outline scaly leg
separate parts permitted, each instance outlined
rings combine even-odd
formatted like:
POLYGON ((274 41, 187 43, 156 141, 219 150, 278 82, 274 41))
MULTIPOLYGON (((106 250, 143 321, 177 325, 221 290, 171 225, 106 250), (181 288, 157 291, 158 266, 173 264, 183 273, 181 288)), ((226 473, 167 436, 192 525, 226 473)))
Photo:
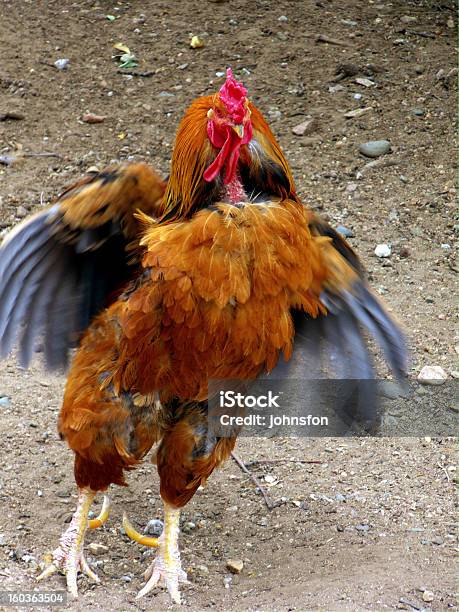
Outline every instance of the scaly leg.
POLYGON ((59 547, 54 550, 52 563, 37 577, 38 582, 60 571, 66 575, 67 589, 74 599, 78 597, 77 582, 77 574, 79 570, 96 582, 100 582, 99 578, 91 569, 85 559, 83 552, 84 537, 88 527, 93 528, 99 527, 107 520, 109 512, 109 499, 105 495, 101 514, 95 519, 88 521, 89 510, 96 493, 89 489, 80 489, 77 508, 67 529, 60 538, 59 547))
POLYGON ((181 567, 180 554, 178 544, 180 510, 164 502, 165 525, 163 532, 159 538, 147 538, 134 530, 128 521, 126 516, 123 517, 123 524, 126 534, 132 539, 146 546, 155 546, 159 547, 158 554, 150 567, 145 574, 145 578, 147 582, 137 595, 137 599, 142 597, 151 591, 158 583, 162 578, 173 602, 180 604, 181 600, 179 589, 179 583, 188 583, 186 574, 181 567))

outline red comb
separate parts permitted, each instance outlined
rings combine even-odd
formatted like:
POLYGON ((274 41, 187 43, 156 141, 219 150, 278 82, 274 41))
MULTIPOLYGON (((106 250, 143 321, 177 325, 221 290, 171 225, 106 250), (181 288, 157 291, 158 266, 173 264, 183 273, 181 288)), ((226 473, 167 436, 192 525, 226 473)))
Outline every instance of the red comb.
POLYGON ((231 68, 228 68, 226 81, 219 91, 219 97, 224 104, 228 112, 232 117, 235 123, 242 123, 246 112, 244 104, 246 99, 247 90, 242 83, 236 81, 233 75, 231 68))

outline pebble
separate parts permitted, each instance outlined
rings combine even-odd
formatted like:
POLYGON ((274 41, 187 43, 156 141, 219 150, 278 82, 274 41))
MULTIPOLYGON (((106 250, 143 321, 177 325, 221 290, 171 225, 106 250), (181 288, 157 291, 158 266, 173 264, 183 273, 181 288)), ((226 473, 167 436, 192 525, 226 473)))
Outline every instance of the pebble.
POLYGON ((355 527, 356 530, 361 532, 365 532, 369 531, 370 528, 368 524, 360 524, 355 527))
POLYGON ((389 399, 397 399, 401 395, 399 386, 395 382, 389 381, 384 380, 379 383, 378 388, 380 394, 385 397, 389 399))
POLYGON ((421 117, 425 115, 425 111, 423 109, 419 108, 414 108, 413 107, 412 112, 413 115, 421 117))
POLYGON ((355 234, 354 233, 351 229, 346 228, 345 226, 339 225, 338 225, 336 229, 336 231, 344 237, 347 238, 354 237, 355 234))
POLYGON ((432 591, 426 590, 425 590, 422 595, 422 597, 423 601, 428 602, 432 602, 434 599, 434 594, 432 591))
POLYGON ((209 572, 209 568, 205 565, 199 565, 195 566, 195 571, 201 574, 208 574, 209 572))
POLYGON ((403 15, 400 19, 401 22, 405 24, 415 23, 417 21, 417 17, 415 16, 403 15))
POLYGON ((360 108, 349 111, 344 114, 345 119, 346 118, 356 118, 361 116, 372 110, 372 107, 366 107, 364 108, 360 108))
POLYGON ((374 254, 379 258, 387 258, 391 256, 391 246, 387 244, 382 243, 377 245, 374 251, 374 254))
POLYGON ((121 576, 120 580, 121 579, 124 582, 128 583, 132 581, 132 576, 126 574, 126 575, 121 576))
POLYGON ((300 136, 311 133, 317 129, 317 122, 315 118, 310 118, 295 126, 292 129, 293 134, 300 136))
POLYGON ((416 74, 423 74, 425 70, 425 67, 421 64, 414 64, 414 66, 413 67, 416 74))
POLYGON ((375 85, 375 83, 371 80, 367 78, 361 77, 355 79, 355 83, 361 85, 365 87, 371 87, 375 85))
POLYGON ((232 577, 228 575, 223 578, 223 583, 225 588, 228 589, 230 588, 232 581, 232 577))
POLYGON ((276 121, 280 119, 281 119, 282 115, 281 111, 279 110, 269 110, 267 113, 271 120, 276 121))
POLYGON ((65 70, 68 66, 70 64, 70 60, 66 58, 61 58, 63 59, 59 59, 54 62, 54 66, 59 70, 65 70))
POLYGON ((6 538, 5 534, 0 534, 0 546, 6 546, 7 544, 6 538))
POLYGON ((22 207, 21 205, 17 207, 16 212, 16 217, 20 218, 24 218, 28 213, 27 209, 23 206, 22 207))
POLYGON ((182 531, 186 533, 190 533, 192 531, 196 528, 196 524, 194 522, 190 521, 186 522, 185 522, 182 528, 182 531))
POLYGON ((153 519, 149 521, 144 529, 144 534, 155 537, 159 537, 161 534, 163 530, 164 525, 163 521, 162 521, 158 519, 153 519))
POLYGON ((359 152, 368 157, 372 158, 376 158, 380 156, 389 152, 391 148, 391 143, 387 140, 377 140, 375 141, 370 141, 363 143, 359 146, 359 152))
POLYGON ((447 374, 444 369, 440 366, 424 366, 421 370, 417 378, 419 382, 423 384, 436 385, 440 385, 444 383, 447 379, 447 374))
POLYGON ((284 15, 281 15, 278 19, 279 22, 286 22, 288 21, 288 17, 284 15))
POLYGON ((0 396, 0 407, 9 408, 11 405, 11 399, 7 396, 0 396))
POLYGON ((96 124, 104 122, 106 118, 106 116, 98 115, 91 113, 85 113, 82 117, 82 121, 89 124, 96 124))
POLYGON ((91 554, 98 556, 102 555, 107 552, 108 552, 109 548, 106 546, 102 544, 94 543, 90 543, 87 547, 91 554))
POLYGON ((235 574, 237 574, 241 573, 242 569, 243 569, 244 565, 243 561, 239 559, 228 559, 226 563, 226 566, 229 571, 235 574))
POLYGON ((335 93, 346 90, 344 89, 346 88, 342 85, 338 84, 337 85, 329 86, 328 89, 329 93, 335 93))

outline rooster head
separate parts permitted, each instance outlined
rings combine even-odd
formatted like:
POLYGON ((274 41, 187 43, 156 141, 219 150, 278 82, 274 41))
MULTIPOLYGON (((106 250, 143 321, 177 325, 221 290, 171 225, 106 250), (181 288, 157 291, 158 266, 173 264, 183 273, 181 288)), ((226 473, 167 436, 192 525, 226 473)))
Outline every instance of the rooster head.
POLYGON ((225 83, 216 94, 196 98, 186 112, 177 132, 172 158, 170 175, 161 206, 161 220, 168 221, 187 218, 198 210, 223 200, 237 203, 246 199, 251 194, 264 194, 269 197, 297 199, 291 171, 279 145, 260 111, 247 97, 247 91, 243 84, 237 81, 229 67, 225 83))
POLYGON ((213 104, 207 113, 207 134, 211 143, 219 152, 215 159, 204 173, 204 181, 211 182, 218 176, 225 165, 226 169, 224 183, 229 185, 235 178, 237 165, 241 146, 250 142, 253 133, 251 119, 251 113, 247 97, 247 89, 234 78, 231 68, 228 68, 226 81, 214 97, 213 104))

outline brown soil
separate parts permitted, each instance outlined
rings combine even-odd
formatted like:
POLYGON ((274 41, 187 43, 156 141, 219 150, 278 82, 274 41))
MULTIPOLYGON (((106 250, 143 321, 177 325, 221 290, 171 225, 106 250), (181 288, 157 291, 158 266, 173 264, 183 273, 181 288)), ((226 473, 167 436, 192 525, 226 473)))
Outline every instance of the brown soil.
MULTIPOLYGON (((0 114, 19 111, 25 118, 0 122, 1 154, 55 152, 61 157, 25 157, 11 166, 0 166, 0 231, 5 231, 26 214, 50 202, 64 186, 92 167, 126 159, 147 160, 166 176, 176 127, 187 104, 196 96, 214 91, 222 81, 216 74, 230 64, 269 119, 290 161, 303 198, 335 223, 354 230, 353 244, 366 264, 371 283, 404 325, 412 345, 412 376, 424 365, 441 365, 449 375, 456 369, 454 276, 455 192, 455 67, 456 23, 455 4, 446 0, 409 2, 264 1, 94 2, 4 0, 1 6, 0 114), (112 44, 125 42, 140 60, 137 70, 154 72, 149 77, 119 75, 112 44), (358 143, 383 138, 391 140, 393 152, 374 168, 358 152, 358 143), (296 137, 291 129, 309 116, 316 120, 311 133, 296 137), (372 254, 377 243, 391 242, 392 257, 379 260, 372 254), (352 64, 359 72, 333 83, 340 64, 352 64), (107 116, 101 125, 84 124, 80 118, 86 111, 107 116), (207 45, 202 49, 189 48, 190 33, 200 35, 207 45), (359 107, 372 109, 357 118, 345 118, 344 113, 359 107), (52 63, 59 58, 70 58, 69 69, 59 72, 52 63), (376 83, 368 88, 354 80, 368 77, 376 83), (337 44, 318 41, 319 34, 336 40, 337 44)), ((187 610, 335 610, 456 609, 455 441, 451 439, 242 439, 237 450, 246 461, 269 459, 252 467, 258 477, 276 476, 268 494, 284 502, 269 513, 247 477, 230 461, 185 509, 183 520, 195 522, 196 528, 182 536, 182 556, 192 584, 182 589, 187 610), (227 558, 244 559, 244 570, 225 587, 227 558), (422 601, 425 589, 433 592, 433 602, 422 601)), ((32 589, 43 552, 53 548, 75 504, 71 454, 54 432, 65 377, 46 374, 39 365, 22 372, 11 358, 1 365, 0 394, 11 397, 11 407, 0 407, 0 589, 32 589)), ((88 535, 88 540, 108 545, 111 551, 96 559, 103 584, 95 586, 81 579, 79 601, 68 606, 70 610, 162 610, 170 607, 168 597, 160 588, 144 600, 134 601, 150 555, 119 533, 123 508, 140 528, 161 513, 156 469, 148 462, 129 477, 130 488, 112 490, 113 514, 106 528, 88 535)), ((63 588, 63 579, 56 576, 40 589, 63 588)))

